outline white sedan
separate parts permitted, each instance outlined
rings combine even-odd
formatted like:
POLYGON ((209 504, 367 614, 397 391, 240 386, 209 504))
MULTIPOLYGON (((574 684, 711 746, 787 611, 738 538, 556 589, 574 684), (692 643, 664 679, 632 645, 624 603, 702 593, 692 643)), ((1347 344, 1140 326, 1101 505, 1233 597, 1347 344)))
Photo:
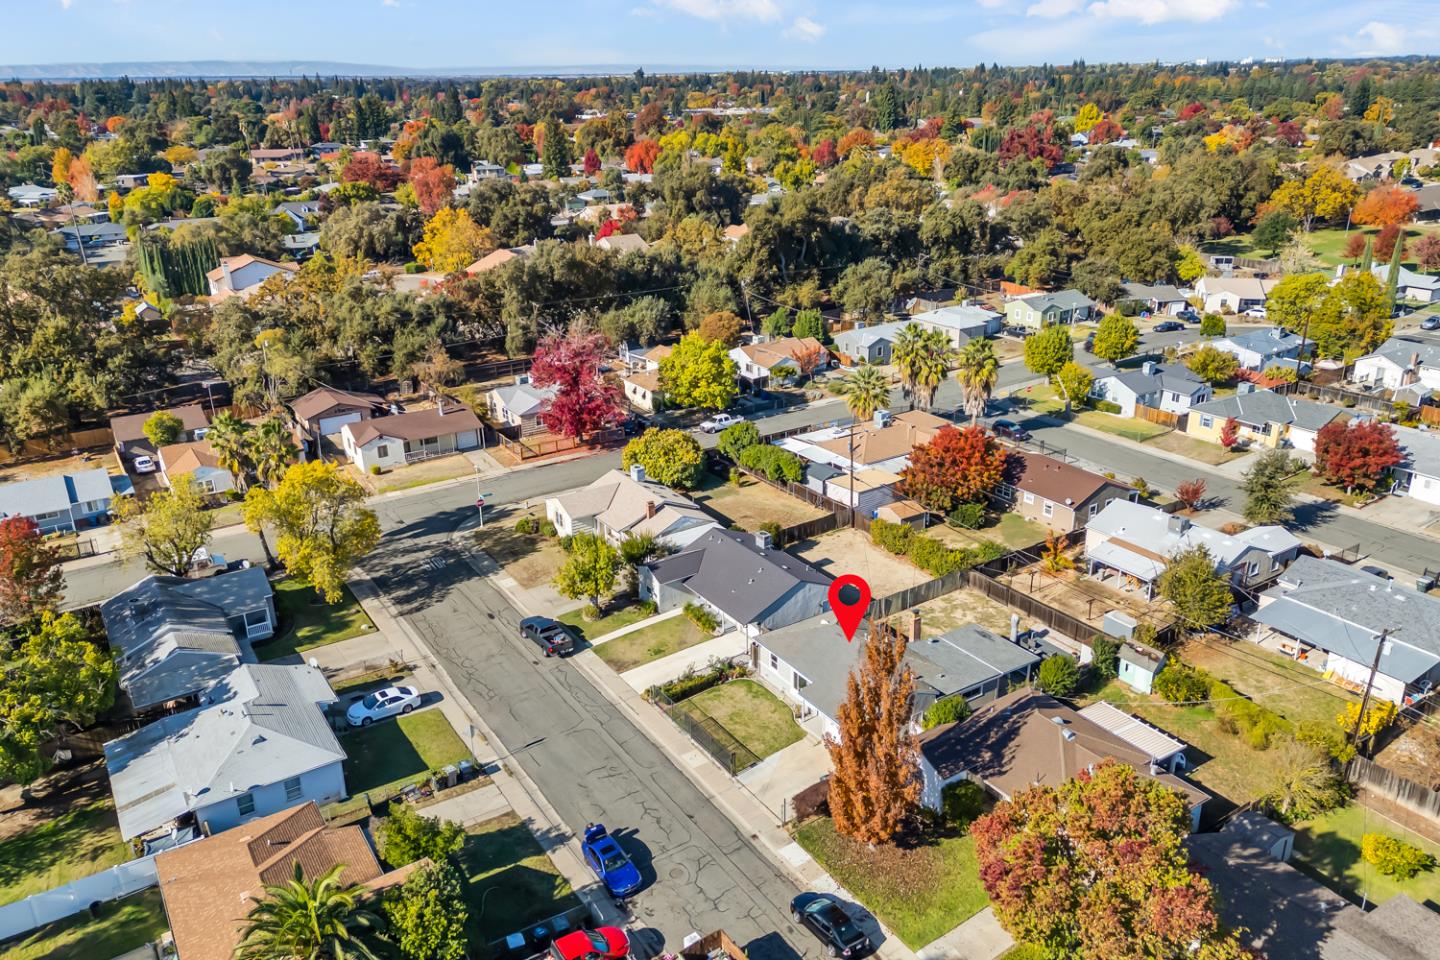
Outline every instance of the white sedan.
POLYGON ((132 465, 133 469, 136 474, 147 474, 155 472, 158 468, 156 461, 151 456, 142 455, 135 458, 132 465))
POLYGON ((420 695, 414 687, 406 686, 394 686, 375 691, 352 703, 347 711, 347 721, 352 726, 367 726, 377 720, 412 712, 420 703, 420 695))

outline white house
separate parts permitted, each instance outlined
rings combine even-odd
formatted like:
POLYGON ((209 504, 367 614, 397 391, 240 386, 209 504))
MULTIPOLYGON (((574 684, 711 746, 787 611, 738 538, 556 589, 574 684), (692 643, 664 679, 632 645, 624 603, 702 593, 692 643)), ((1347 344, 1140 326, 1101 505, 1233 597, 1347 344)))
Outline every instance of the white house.
POLYGON ((294 275, 299 267, 293 263, 281 263, 246 254, 239 256, 221 258, 218 266, 207 273, 210 297, 216 302, 235 296, 246 298, 252 295, 264 281, 277 274, 294 275))
POLYGON ((542 388, 534 386, 529 375, 520 375, 515 384, 493 389, 487 394, 487 406, 489 414, 493 421, 501 425, 516 428, 522 437, 542 432, 546 429, 539 418, 559 389, 557 384, 542 388))
POLYGON ((1378 386, 1393 390, 1416 384, 1427 390, 1440 390, 1440 343, 1393 335, 1374 352, 1358 358, 1354 364, 1350 379, 1355 383, 1378 386))
POLYGON ((1093 380, 1090 396, 1116 404, 1122 416, 1134 417, 1136 405, 1140 405, 1176 414, 1183 414, 1193 406, 1211 399, 1213 392, 1211 386, 1182 365, 1145 361, 1139 369, 1119 370, 1093 380))
POLYGON ((32 520, 42 533, 77 530, 82 526, 95 525, 108 515, 114 494, 109 474, 102 468, 0 483, 0 517, 26 517, 32 520))
POLYGON ((1258 278, 1216 277, 1205 276, 1196 283, 1195 292, 1202 301, 1204 311, 1211 313, 1239 313, 1254 307, 1263 306, 1273 286, 1273 281, 1258 278))
POLYGON ((1290 333, 1279 326, 1246 333, 1218 338, 1210 343, 1215 350, 1235 355, 1239 367, 1249 370, 1261 371, 1283 360, 1298 360, 1303 341, 1300 336, 1290 333))
POLYGON ((1006 304, 1006 317, 1010 323, 1033 329, 1059 324, 1071 324, 1085 321, 1091 317, 1096 303, 1077 290, 1068 289, 1059 291, 1031 294, 1011 299, 1006 304))
POLYGON ((1429 504, 1440 505, 1440 431, 1419 429, 1393 425, 1392 429, 1404 453, 1405 460, 1394 469, 1395 482, 1392 492, 1397 495, 1408 496, 1429 504))
POLYGON ((853 329, 837 333, 833 339, 835 351, 844 357, 849 364, 867 363, 883 365, 890 363, 896 338, 908 321, 898 321, 870 326, 859 324, 853 329))
POLYGON ((7 192, 10 200, 19 206, 28 207, 39 207, 48 205, 57 199, 58 193, 56 188, 43 186, 30 183, 25 183, 14 187, 10 187, 7 192))
POLYGON ((937 331, 945 334, 954 348, 963 347, 969 340, 997 334, 1004 324, 1004 316, 978 304, 966 302, 924 311, 911 316, 907 322, 919 324, 926 331, 937 331))
POLYGON ((341 427, 342 446, 350 460, 362 471, 369 472, 372 467, 390 468, 480 447, 482 424, 468 407, 442 397, 434 408, 347 423, 341 427))
MULTIPOLYGON (((1428 303, 1440 300, 1440 275, 1419 273, 1402 266, 1398 269, 1396 294, 1399 299, 1428 303)), ((1388 283, 1389 263, 1377 263, 1372 265, 1371 272, 1384 287, 1388 283)), ((1346 267, 1342 264, 1336 270, 1337 278, 1343 275, 1346 267)))
POLYGON ((629 471, 610 470, 588 485, 546 500, 546 515, 561 536, 594 531, 616 545, 631 535, 650 535, 676 549, 687 547, 707 531, 719 527, 718 522, 688 498, 646 477, 643 465, 633 465, 629 471))
POLYGON ((1155 284, 1125 283, 1123 300, 1138 302, 1151 312, 1175 315, 1189 307, 1188 301, 1178 288, 1169 284, 1155 284))
POLYGON ((813 369, 822 369, 829 364, 829 354, 817 339, 810 337, 800 338, 789 337, 780 339, 738 346, 729 351, 730 358, 735 361, 738 377, 756 387, 762 387, 771 382, 781 382, 801 373, 801 365, 807 359, 813 359, 818 363, 813 369))

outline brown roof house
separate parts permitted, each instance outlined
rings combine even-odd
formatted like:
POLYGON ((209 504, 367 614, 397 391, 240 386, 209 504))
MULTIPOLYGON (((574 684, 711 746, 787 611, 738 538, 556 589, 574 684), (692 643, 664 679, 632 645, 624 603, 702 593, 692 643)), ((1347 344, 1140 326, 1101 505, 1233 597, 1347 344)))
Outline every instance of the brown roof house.
POLYGON ((342 445, 349 459, 361 470, 369 472, 372 467, 389 468, 478 448, 481 442, 482 423, 468 407, 452 399, 441 396, 433 408, 346 423, 341 428, 342 445))
POLYGON ((116 450, 123 462, 127 464, 142 455, 153 457, 158 453, 155 445, 144 435, 144 424, 157 413, 168 413, 180 419, 183 429, 177 441, 183 442, 197 439, 210 424, 210 418, 203 406, 198 402, 164 409, 111 418, 110 425, 116 450))
POLYGON ((1007 480, 997 490, 998 498, 1011 504, 1014 511, 1027 519, 1040 522, 1054 530, 1070 532, 1081 528, 1114 499, 1138 501, 1138 491, 1125 484, 1041 454, 1016 450, 1010 458, 1007 480))
POLYGON ((344 425, 386 414, 387 409, 385 401, 375 394, 348 391, 331 387, 319 387, 290 402, 291 409, 300 428, 307 439, 318 442, 321 437, 338 434, 344 425))
POLYGON ((385 874, 361 828, 355 825, 328 827, 314 802, 308 802, 158 855, 155 861, 159 887, 178 956, 184 960, 230 960, 243 934, 245 917, 264 893, 265 886, 282 885, 292 879, 298 863, 306 878, 315 879, 337 866, 343 867, 338 880, 344 886, 359 885, 375 893, 403 880, 418 864, 385 874))
POLYGON ((1034 785, 1057 786, 1108 758, 1127 764, 1185 795, 1190 806, 1192 830, 1198 828, 1202 806, 1211 795, 1160 766, 1152 751, 1044 694, 1027 688, 1006 694, 960 722, 934 728, 919 736, 923 804, 939 810, 943 787, 965 778, 980 783, 993 795, 1006 800, 1034 785))
POLYGON ((287 278, 299 270, 296 263, 282 263, 246 254, 239 256, 221 258, 218 267, 208 272, 207 277, 212 302, 219 302, 237 295, 243 299, 251 297, 264 281, 277 274, 285 274, 287 278))
POLYGON ((158 452, 161 474, 166 485, 173 487, 175 483, 188 478, 199 492, 207 495, 222 494, 236 489, 236 480, 233 474, 223 466, 207 439, 173 444, 162 447, 158 452))
POLYGON ((736 363, 738 375, 743 383, 747 383, 754 387, 761 387, 771 380, 778 382, 790 379, 800 373, 798 358, 819 349, 821 359, 821 368, 829 364, 831 357, 819 341, 810 337, 801 338, 789 337, 768 342, 749 344, 731 349, 728 354, 736 363))

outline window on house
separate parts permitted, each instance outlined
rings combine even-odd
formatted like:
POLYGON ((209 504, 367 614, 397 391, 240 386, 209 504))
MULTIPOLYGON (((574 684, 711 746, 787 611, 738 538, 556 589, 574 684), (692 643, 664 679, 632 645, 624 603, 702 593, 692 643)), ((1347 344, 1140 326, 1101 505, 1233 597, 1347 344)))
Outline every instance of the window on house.
POLYGON ((1098 513, 1099 507, 1099 503, 1090 503, 1088 510, 1088 517, 1094 517, 1098 513))
POLYGON ((1247 566, 1247 575, 1251 577, 1257 576, 1260 571, 1260 565, 1258 561, 1252 561, 1247 566))
POLYGON ((1170 396, 1171 402, 1175 403, 1179 403, 1181 400, 1181 394, 1171 392, 1170 396))
POLYGON ((1024 493, 1023 499, 1025 504, 1034 504, 1034 494, 1028 491, 1024 493))
POLYGON ((212 494, 216 492, 215 483, 213 479, 206 478, 196 482, 196 487, 199 492, 206 494, 212 494))
POLYGON ((382 444, 377 446, 376 451, 377 458, 383 459, 388 457, 388 445, 382 444))
POLYGON ((772 652, 769 655, 769 664, 771 670, 778 670, 779 661, 778 656, 772 652))
POLYGON ((1047 500, 1044 504, 1042 511, 1044 517, 1049 518, 1053 516, 1054 510, 1054 506, 1053 502, 1047 500))
POLYGON ((792 682, 793 688, 797 691, 803 690, 809 683, 808 679, 803 676, 796 671, 792 671, 792 682))
POLYGON ((295 777, 284 780, 285 797, 288 802, 292 802, 300 799, 302 795, 302 786, 300 777, 295 777))
POLYGON ((255 802, 253 794, 247 792, 237 797, 237 808, 239 815, 243 817, 251 815, 255 812, 255 802))
POLYGON ((1201 415, 1200 422, 1201 426, 1208 429, 1213 427, 1214 423, 1213 417, 1205 415, 1201 415))

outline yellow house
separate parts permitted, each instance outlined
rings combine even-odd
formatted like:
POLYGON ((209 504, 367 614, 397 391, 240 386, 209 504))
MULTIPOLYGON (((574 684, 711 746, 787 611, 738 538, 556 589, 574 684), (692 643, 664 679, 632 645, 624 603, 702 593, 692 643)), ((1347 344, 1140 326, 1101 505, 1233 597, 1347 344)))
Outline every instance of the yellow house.
POLYGON ((1268 390, 1254 390, 1197 404, 1189 410, 1184 432, 1197 439, 1219 444, 1227 420, 1236 420, 1237 440, 1248 445, 1272 448, 1286 446, 1313 453, 1316 434, 1322 427, 1346 413, 1341 407, 1275 393, 1268 390))

